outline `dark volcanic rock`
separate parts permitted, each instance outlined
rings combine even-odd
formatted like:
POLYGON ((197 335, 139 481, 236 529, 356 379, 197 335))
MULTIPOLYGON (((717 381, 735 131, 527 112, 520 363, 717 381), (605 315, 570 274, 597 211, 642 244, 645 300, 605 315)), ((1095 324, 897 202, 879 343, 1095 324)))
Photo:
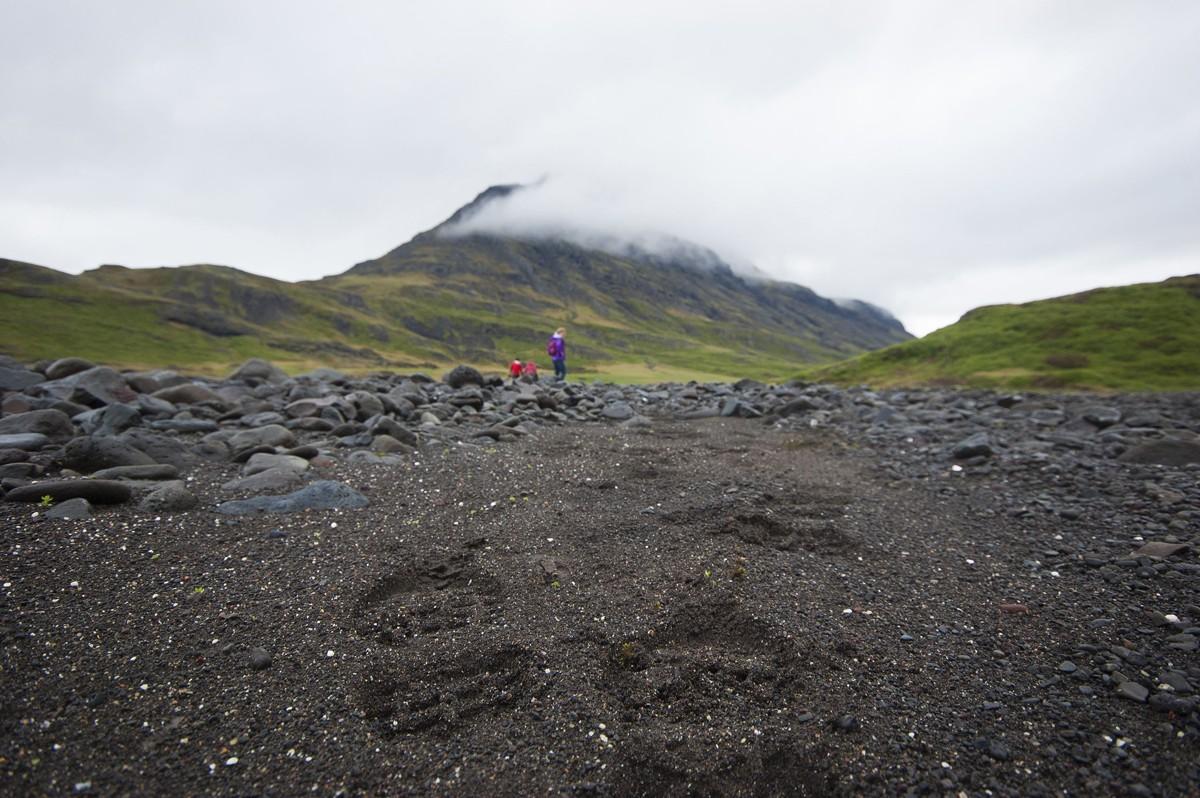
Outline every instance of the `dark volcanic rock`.
POLYGON ((1200 442, 1167 439, 1148 442, 1132 447, 1120 456, 1121 462, 1178 466, 1194 463, 1200 463, 1200 442))
POLYGON ((59 461, 67 468, 83 473, 90 473, 111 467, 154 465, 154 460, 146 454, 117 438, 109 437, 79 437, 68 442, 59 456, 59 461))
POLYGON ((93 478, 100 479, 156 480, 172 480, 178 478, 178 470, 175 466, 168 464, 153 464, 151 465, 138 465, 120 466, 102 469, 93 473, 93 478))
POLYGON ((449 372, 443 381, 452 388, 458 389, 468 384, 472 384, 482 387, 485 385, 485 381, 480 372, 472 367, 464 365, 459 365, 449 372))
POLYGON ((157 488, 145 496, 140 503, 141 509, 151 512, 180 512, 194 508, 198 503, 197 497, 190 492, 181 481, 171 481, 157 488))
POLYGON ((204 402, 211 402, 221 406, 226 404, 222 398, 209 387, 196 383, 186 383, 181 385, 171 386, 154 392, 152 396, 176 404, 198 404, 204 402))
POLYGON ((9 434, 39 433, 57 442, 74 437, 76 431, 70 417, 58 410, 45 409, 25 412, 0 418, 0 435, 9 434))
POLYGON ((5 501, 22 502, 40 502, 47 494, 56 502, 77 498, 83 498, 94 504, 118 504, 129 500, 132 495, 131 489, 126 483, 108 480, 80 479, 76 480, 49 480, 13 489, 4 495, 5 501))
POLYGON ((252 358, 244 363, 230 375, 227 379, 251 382, 283 383, 289 378, 283 370, 267 361, 259 358, 252 358))
POLYGON ((50 443, 49 438, 42 433, 14 433, 0 435, 0 449, 18 449, 26 451, 37 451, 50 443))
POLYGON ((55 361, 46 368, 46 378, 50 380, 59 380, 95 367, 95 363, 79 357, 66 357, 55 361))
POLYGON ((980 456, 989 456, 994 453, 987 433, 981 432, 972 435, 961 441, 954 446, 952 452, 953 457, 957 459, 965 459, 980 456))
POLYGON ((217 506, 217 511, 226 514, 237 515, 260 512, 296 512, 308 509, 359 509, 369 505, 368 499, 345 484, 333 481, 324 480, 312 483, 299 491, 280 496, 265 496, 226 502, 217 506))
POLYGON ((92 517, 92 506, 86 498, 72 498, 55 505, 44 513, 45 518, 68 520, 78 520, 92 517))
POLYGON ((0 391, 19 391, 45 381, 45 376, 37 372, 20 369, 9 368, 0 366, 0 391))

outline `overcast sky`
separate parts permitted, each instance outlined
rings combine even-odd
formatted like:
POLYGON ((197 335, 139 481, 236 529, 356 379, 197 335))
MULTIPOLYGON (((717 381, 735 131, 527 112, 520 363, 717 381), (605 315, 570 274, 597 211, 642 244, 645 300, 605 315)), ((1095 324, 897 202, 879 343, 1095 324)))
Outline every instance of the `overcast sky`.
POLYGON ((952 322, 969 308, 1200 271, 1200 4, 1194 0, 929 2, 478 2, 122 1, 0 0, 0 256, 77 272, 105 263, 141 266, 218 263, 287 280, 316 279, 381 254, 444 219, 489 184, 549 178, 540 199, 523 208, 537 222, 553 217, 596 229, 661 230, 710 246, 726 257, 834 297, 861 298, 887 307, 918 335, 952 322))

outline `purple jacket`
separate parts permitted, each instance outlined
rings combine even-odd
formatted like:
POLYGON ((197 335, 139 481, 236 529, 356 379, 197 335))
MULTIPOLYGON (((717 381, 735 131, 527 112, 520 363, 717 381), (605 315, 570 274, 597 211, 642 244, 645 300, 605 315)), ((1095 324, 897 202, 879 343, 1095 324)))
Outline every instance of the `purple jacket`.
POLYGON ((560 360, 565 359, 565 341, 561 336, 553 335, 548 339, 547 350, 547 354, 554 360, 560 360))

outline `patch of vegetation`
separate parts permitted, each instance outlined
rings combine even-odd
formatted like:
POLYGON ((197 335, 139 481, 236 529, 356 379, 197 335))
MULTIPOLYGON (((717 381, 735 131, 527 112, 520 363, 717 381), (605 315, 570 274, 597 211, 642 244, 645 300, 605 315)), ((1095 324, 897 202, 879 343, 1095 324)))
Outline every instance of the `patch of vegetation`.
POLYGON ((829 366, 810 368, 803 377, 849 384, 864 383, 879 386, 955 385, 1018 389, 1124 391, 1175 391, 1200 389, 1200 274, 1158 282, 1092 290, 1079 294, 1017 305, 990 306, 972 310, 956 323, 917 340, 902 343, 829 366))

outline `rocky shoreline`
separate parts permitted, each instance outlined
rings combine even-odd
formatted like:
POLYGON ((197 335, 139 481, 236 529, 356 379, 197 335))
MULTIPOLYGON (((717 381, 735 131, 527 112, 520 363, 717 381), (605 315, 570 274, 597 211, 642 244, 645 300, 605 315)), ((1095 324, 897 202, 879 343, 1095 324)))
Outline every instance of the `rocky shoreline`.
POLYGON ((292 378, 264 361, 249 361, 223 381, 194 379, 163 370, 129 374, 68 357, 51 363, 0 362, 0 510, 4 518, 3 612, 6 739, 0 771, 28 794, 259 793, 517 794, 1181 795, 1200 790, 1200 656, 1200 397, 1194 394, 1026 395, 944 389, 886 391, 803 384, 591 385, 499 380, 460 366, 440 380, 420 374, 349 377, 328 369, 292 378), (250 706, 277 713, 247 721, 250 706), (299 698, 307 684, 325 698, 299 698))

